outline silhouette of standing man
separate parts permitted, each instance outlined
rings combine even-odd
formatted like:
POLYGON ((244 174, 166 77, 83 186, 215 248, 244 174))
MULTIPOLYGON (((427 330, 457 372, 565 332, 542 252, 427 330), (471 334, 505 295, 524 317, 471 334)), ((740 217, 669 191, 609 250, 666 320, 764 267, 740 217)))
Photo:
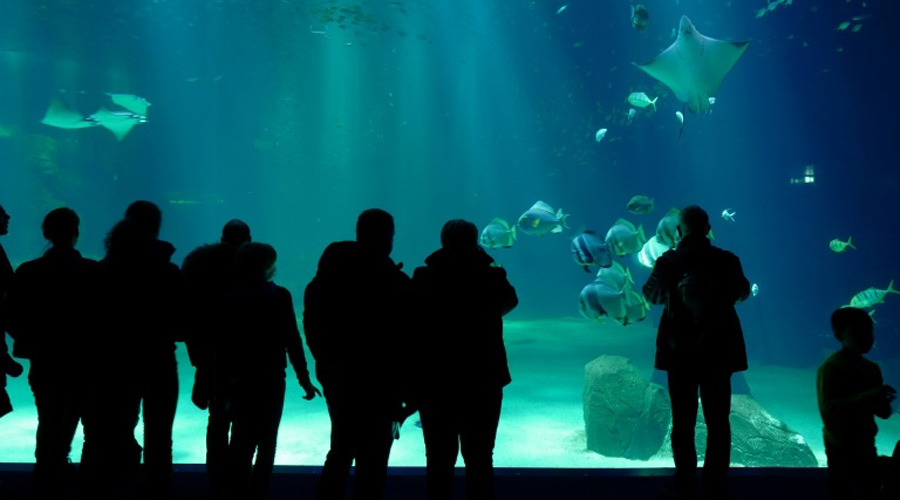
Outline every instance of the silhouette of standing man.
POLYGON ((460 448, 465 462, 467 498, 471 500, 494 499, 492 455, 501 411, 503 389, 511 380, 503 338, 502 317, 518 305, 517 293, 507 279, 505 270, 494 266, 494 261, 478 244, 478 228, 466 220, 450 220, 441 230, 442 247, 426 259, 426 265, 415 270, 412 281, 422 325, 429 325, 415 340, 424 347, 416 358, 422 365, 414 377, 422 384, 417 393, 427 456, 427 500, 447 500, 452 499, 454 468, 460 448))
POLYGON ((698 390, 708 431, 707 447, 703 469, 704 495, 706 499, 723 499, 727 497, 727 474, 730 463, 731 433, 729 418, 731 402, 731 374, 747 369, 747 358, 742 330, 734 305, 747 299, 750 293, 750 285, 743 273, 739 259, 733 254, 713 246, 707 237, 710 227, 708 215, 701 207, 692 204, 681 211, 677 231, 681 239, 676 248, 665 252, 656 262, 652 273, 642 291, 651 303, 665 305, 658 332, 655 365, 657 369, 667 371, 673 418, 671 436, 675 465, 675 498, 693 498, 696 488, 697 457, 695 443, 695 428, 698 409, 698 390))
POLYGON ((323 252, 316 275, 305 290, 303 321, 307 343, 316 362, 316 377, 322 385, 331 421, 331 441, 317 493, 317 499, 343 499, 351 464, 356 460, 356 471, 353 495, 354 499, 378 499, 382 497, 395 421, 403 399, 398 376, 400 358, 396 351, 404 345, 405 319, 408 307, 409 277, 389 258, 393 247, 394 227, 392 215, 380 209, 369 209, 360 214, 357 223, 357 240, 331 243, 323 252))

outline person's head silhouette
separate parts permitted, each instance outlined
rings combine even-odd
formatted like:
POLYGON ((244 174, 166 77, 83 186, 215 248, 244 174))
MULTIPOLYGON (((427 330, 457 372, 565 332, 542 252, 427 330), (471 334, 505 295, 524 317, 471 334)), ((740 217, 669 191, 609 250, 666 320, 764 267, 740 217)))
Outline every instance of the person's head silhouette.
POLYGON ((843 347, 858 353, 864 354, 870 351, 874 344, 874 323, 872 318, 865 310, 854 307, 846 307, 835 310, 832 314, 830 320, 835 338, 840 341, 843 347))
POLYGON ((54 247, 74 247, 79 235, 79 228, 80 220, 77 214, 74 210, 64 207, 51 210, 45 217, 42 223, 42 230, 44 238, 51 242, 54 247))
POLYGON ((271 245, 260 243, 247 243, 242 245, 238 250, 235 259, 235 266, 238 277, 243 281, 249 283, 257 283, 270 281, 274 275, 277 256, 275 249, 271 245))
POLYGON ((226 223, 222 230, 222 236, 220 241, 225 244, 234 247, 238 247, 245 243, 251 242, 251 234, 249 226, 244 222, 238 219, 232 219, 226 223))
POLYGON ((682 239, 687 236, 696 234, 705 235, 710 231, 710 224, 708 215, 706 211, 697 205, 690 205, 680 210, 677 232, 682 239))
POLYGON ((447 222, 443 227, 441 233, 441 243, 443 248, 450 251, 463 251, 478 248, 478 228, 472 223, 462 219, 455 219, 447 222))
POLYGON ((379 209, 369 209, 362 212, 358 218, 356 229, 356 238, 358 243, 367 251, 378 255, 389 256, 392 251, 394 232, 394 224, 393 217, 386 211, 379 209))
POLYGON ((154 239, 158 237, 161 225, 162 215, 161 211, 157 205, 149 201, 140 200, 132 203, 127 209, 125 213, 125 219, 132 223, 134 230, 143 235, 148 236, 154 239))

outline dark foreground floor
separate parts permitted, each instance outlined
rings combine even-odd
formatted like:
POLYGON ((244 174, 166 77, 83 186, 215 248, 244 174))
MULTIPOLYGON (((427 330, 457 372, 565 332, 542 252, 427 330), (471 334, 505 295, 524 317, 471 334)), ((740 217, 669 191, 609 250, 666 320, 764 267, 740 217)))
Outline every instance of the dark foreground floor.
MULTIPOLYGON (((610 500, 616 499, 641 500, 655 500, 670 481, 671 469, 496 469, 497 499, 610 500)), ((825 499, 825 469, 733 469, 731 479, 732 500, 825 499)), ((320 467, 278 466, 272 481, 271 500, 312 498, 320 467)), ((424 468, 391 468, 385 500, 408 500, 424 498, 424 468)), ((206 478, 204 465, 181 465, 176 467, 172 500, 206 499, 206 478)), ((31 465, 17 464, 0 464, 0 500, 30 499, 31 465)), ((143 500, 138 483, 128 491, 123 491, 120 499, 143 500)), ((455 499, 464 499, 464 478, 458 474, 455 499)), ((72 498, 80 498, 73 489, 72 498)))

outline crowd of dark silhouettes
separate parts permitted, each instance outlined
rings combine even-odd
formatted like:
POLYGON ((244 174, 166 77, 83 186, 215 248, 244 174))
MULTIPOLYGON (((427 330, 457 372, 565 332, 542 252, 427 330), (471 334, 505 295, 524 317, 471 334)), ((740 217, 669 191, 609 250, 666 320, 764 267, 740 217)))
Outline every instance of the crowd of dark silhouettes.
MULTIPOLYGON (((382 498, 391 447, 404 421, 418 410, 426 447, 426 499, 450 500, 457 455, 463 453, 468 499, 494 499, 492 456, 505 386, 511 381, 503 339, 503 318, 519 301, 502 268, 479 246, 477 226, 464 220, 450 220, 441 231, 441 246, 410 277, 391 258, 394 234, 393 216, 380 209, 365 210, 357 219, 356 240, 331 243, 322 254, 315 276, 303 292, 303 330, 322 392, 311 381, 290 291, 272 282, 278 254, 270 245, 252 242, 250 228, 238 219, 226 223, 219 243, 201 246, 186 256, 181 270, 170 260, 176 248, 159 238, 162 214, 155 204, 137 200, 105 237, 106 256, 99 262, 82 257, 75 247, 79 234, 79 217, 67 207, 52 210, 41 225, 51 248, 14 271, 0 245, 0 325, 13 338, 13 356, 30 360, 29 380, 38 414, 34 482, 37 499, 63 499, 66 494, 70 447, 79 421, 85 430, 80 473, 83 498, 114 499, 143 461, 150 498, 168 498, 172 479, 172 431, 179 389, 175 353, 176 342, 185 342, 196 374, 190 399, 208 413, 206 465, 213 499, 263 499, 268 493, 285 394, 288 360, 308 401, 324 393, 331 422, 331 439, 315 498, 343 500, 354 461, 353 499, 382 498), (143 447, 133 437, 140 417, 144 423, 143 447)), ((731 445, 731 375, 748 369, 744 338, 734 305, 746 300, 751 290, 736 255, 710 245, 708 214, 691 205, 680 212, 678 247, 660 256, 643 290, 649 302, 665 305, 657 337, 655 368, 667 372, 673 419, 671 436, 676 476, 668 498, 692 499, 699 489, 707 499, 726 499, 731 445), (698 487, 694 429, 700 405, 709 428, 702 489, 698 487)), ((878 365, 862 358, 873 343, 872 319, 861 309, 847 308, 834 312, 831 325, 842 346, 819 370, 818 385, 832 499, 875 498, 882 487, 876 465, 874 416, 889 417, 896 391, 883 383, 878 365)), ((8 355, 4 336, 0 334, 0 416, 13 410, 5 390, 6 375, 19 376, 23 367, 8 355)), ((0 206, 0 236, 8 233, 9 215, 0 206)))

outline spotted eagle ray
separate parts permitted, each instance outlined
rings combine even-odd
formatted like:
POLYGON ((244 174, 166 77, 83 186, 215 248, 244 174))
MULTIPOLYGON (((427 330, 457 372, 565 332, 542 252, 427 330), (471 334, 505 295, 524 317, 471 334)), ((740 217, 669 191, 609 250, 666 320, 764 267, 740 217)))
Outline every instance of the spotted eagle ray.
POLYGON ((749 46, 749 42, 732 42, 714 39, 701 34, 686 16, 682 16, 680 22, 676 41, 649 63, 635 65, 670 88, 678 99, 684 103, 691 112, 700 112, 709 110, 710 106, 709 98, 715 95, 725 77, 741 57, 749 46))
MULTIPOLYGON (((102 106, 92 115, 85 117, 71 109, 58 99, 53 99, 41 122, 46 125, 66 129, 77 129, 101 126, 111 131, 120 142, 136 124, 147 122, 146 116, 130 111, 111 111, 102 106)), ((144 101, 146 106, 150 105, 144 101)))

